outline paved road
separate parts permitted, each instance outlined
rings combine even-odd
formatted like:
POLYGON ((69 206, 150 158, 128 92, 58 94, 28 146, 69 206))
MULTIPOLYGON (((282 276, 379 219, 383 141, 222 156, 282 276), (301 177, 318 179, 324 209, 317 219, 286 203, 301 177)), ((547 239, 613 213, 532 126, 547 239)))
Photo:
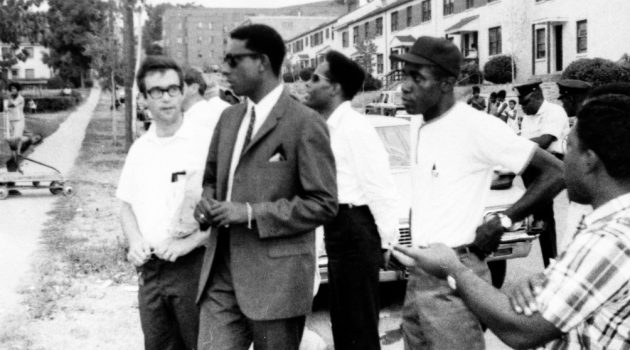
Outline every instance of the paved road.
MULTIPOLYGON (((31 266, 31 256, 37 248, 40 233, 49 219, 47 212, 51 210, 53 204, 56 199, 47 189, 39 190, 27 190, 21 190, 22 196, 11 196, 4 200, 0 200, 0 250, 0 316, 5 315, 19 307, 20 296, 17 292, 20 287, 20 280, 29 270, 31 266)), ((54 166, 66 176, 71 169, 78 154, 91 115, 99 100, 100 90, 95 88, 91 92, 87 100, 61 124, 58 130, 35 149, 29 157, 54 166)), ((25 174, 48 171, 34 164, 24 164, 23 170, 25 174)), ((6 171, 3 166, 0 172, 6 171)))
MULTIPOLYGON (((383 306, 379 326, 381 335, 389 334, 389 339, 396 340, 391 343, 383 344, 382 350, 401 350, 405 347, 397 332, 400 326, 401 307, 404 296, 404 285, 398 284, 389 284, 382 287, 381 294, 383 299, 383 306)), ((542 257, 539 244, 536 240, 529 255, 525 258, 509 260, 506 279, 503 289, 508 291, 522 278, 543 270, 542 257)), ((324 300, 320 300, 318 295, 315 311, 307 320, 307 327, 317 333, 332 350, 333 345, 327 306, 324 300)), ((566 192, 562 192, 556 199, 554 204, 556 216, 558 235, 558 241, 561 242, 566 228, 566 215, 568 202, 566 192)), ((487 350, 506 350, 510 348, 501 342, 493 333, 486 332, 487 350)), ((324 288, 321 292, 327 292, 324 288)))

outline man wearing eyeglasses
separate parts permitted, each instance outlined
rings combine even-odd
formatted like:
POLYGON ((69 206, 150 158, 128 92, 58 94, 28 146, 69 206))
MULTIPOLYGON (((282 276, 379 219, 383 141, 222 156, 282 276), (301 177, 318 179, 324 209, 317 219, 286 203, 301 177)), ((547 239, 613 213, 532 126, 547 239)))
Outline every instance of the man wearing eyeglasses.
POLYGON ((145 349, 195 349, 198 331, 198 308, 194 300, 203 256, 203 245, 207 240, 208 232, 201 231, 193 216, 194 207, 201 196, 201 186, 206 149, 199 146, 199 134, 190 128, 183 127, 182 102, 183 77, 182 70, 172 59, 161 56, 149 56, 144 60, 137 74, 138 85, 153 116, 153 126, 131 146, 124 165, 116 194, 122 201, 121 218, 122 227, 129 244, 128 259, 137 267, 139 288, 138 294, 141 325, 144 335, 145 349))
MULTIPOLYGON (((464 265, 487 281, 491 278, 484 258, 497 248, 502 234, 516 222, 522 220, 535 202, 555 196, 562 188, 562 164, 531 141, 517 136, 506 124, 495 118, 455 100, 454 89, 462 62, 461 51, 451 42, 443 38, 419 37, 409 52, 399 55, 392 55, 392 59, 404 62, 403 71, 405 75, 402 86, 403 102, 409 114, 423 114, 419 126, 412 129, 412 185, 411 232, 413 245, 417 247, 433 243, 443 243, 452 248, 464 265), (518 174, 527 168, 535 169, 541 174, 523 196, 504 212, 494 215, 482 223, 484 206, 490 191, 493 170, 498 164, 518 174)), ((482 327, 477 318, 444 279, 438 278, 420 269, 412 269, 408 280, 402 326, 406 349, 485 349, 482 327)), ((398 259, 405 262, 405 256, 397 252, 398 259)))
POLYGON ((236 95, 246 96, 246 102, 226 108, 219 121, 209 151, 203 183, 204 189, 203 197, 195 211, 195 217, 202 227, 212 226, 199 284, 200 326, 198 349, 247 349, 253 341, 255 349, 298 349, 304 328, 306 314, 311 311, 316 267, 314 228, 331 220, 337 212, 335 168, 326 124, 320 116, 291 97, 280 81, 280 70, 285 54, 285 44, 278 33, 267 25, 254 24, 240 27, 230 33, 231 40, 224 60, 223 73, 236 95))
POLYGON ((379 319, 379 270, 388 256, 392 245, 398 237, 398 217, 396 190, 389 166, 388 154, 371 122, 351 107, 351 100, 360 89, 365 78, 365 72, 358 64, 337 51, 329 51, 325 57, 325 61, 318 66, 307 83, 306 105, 316 110, 326 119, 331 135, 331 142, 337 169, 339 210, 335 219, 324 227, 324 239, 328 260, 328 270, 330 298, 330 312, 334 343, 336 349, 359 350, 380 349, 378 325, 379 319))

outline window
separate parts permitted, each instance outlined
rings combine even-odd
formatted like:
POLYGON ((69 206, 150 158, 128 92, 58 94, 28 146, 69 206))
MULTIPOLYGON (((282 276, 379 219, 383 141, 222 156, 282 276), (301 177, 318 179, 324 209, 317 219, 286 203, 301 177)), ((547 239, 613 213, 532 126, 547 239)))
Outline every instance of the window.
POLYGON ((421 19, 423 21, 430 21, 431 19, 431 2, 430 0, 426 0, 421 3, 421 12, 422 10, 421 19))
POLYGON ((344 31, 343 33, 342 31, 342 47, 348 47, 349 45, 348 39, 349 39, 348 31, 344 31))
POLYGON ((211 29, 212 29, 212 24, 210 21, 208 24, 208 28, 211 29))
POLYGON ((202 22, 198 22, 198 23, 197 27, 201 29, 202 27, 203 29, 203 23, 202 22))
POLYGON ((180 37, 177 38, 177 43, 181 44, 182 42, 182 38, 180 37))
POLYGON ((406 26, 409 27, 411 26, 412 22, 412 7, 410 6, 409 5, 406 9, 406 26))
POLYGON ((365 34, 365 38, 368 39, 370 38, 369 25, 369 21, 367 22, 365 22, 364 27, 365 34))
POLYGON ((474 0, 466 0, 466 9, 468 9, 474 7, 474 0))
POLYGON ((305 37, 304 41, 305 39, 305 46, 309 46, 309 38, 307 37, 305 37))
POLYGON ((356 44, 359 40, 359 28, 360 27, 356 26, 354 27, 353 28, 353 44, 356 44))
POLYGON ((582 53, 587 52, 587 20, 577 21, 577 53, 582 53))
POLYGON ((452 14, 454 11, 454 0, 444 0, 444 7, 443 14, 445 15, 452 14))
POLYGON ((396 11, 391 13, 391 32, 396 31, 399 29, 398 26, 398 12, 396 11))
POLYGON ((502 50, 501 39, 501 27, 495 27, 489 29, 489 55, 494 55, 501 54, 502 50))
POLYGON ((325 32, 325 36, 327 40, 328 39, 330 35, 329 36, 330 32, 329 28, 326 28, 325 32))
POLYGON ((375 28, 376 26, 375 35, 376 36, 381 36, 383 33, 383 19, 384 18, 380 17, 376 19, 375 28))
POLYGON ((202 43, 203 39, 202 36, 198 36, 197 41, 197 43, 202 43))
POLYGON ((8 57, 10 54, 10 48, 8 47, 2 47, 1 52, 3 60, 4 59, 8 58, 8 57))
POLYGON ((384 70, 383 59, 383 54, 377 54, 377 74, 382 74, 384 70))
POLYGON ((34 58, 34 48, 32 47, 26 47, 22 50, 26 51, 26 53, 29 59, 30 58, 34 58))
POLYGON ((198 58, 203 58, 203 54, 200 52, 198 52, 198 58))
POLYGON ((19 73, 19 69, 13 69, 11 70, 12 78, 18 78, 19 73))
POLYGON ((536 29, 536 58, 538 59, 545 58, 546 56, 545 29, 543 28, 539 28, 541 29, 536 29))

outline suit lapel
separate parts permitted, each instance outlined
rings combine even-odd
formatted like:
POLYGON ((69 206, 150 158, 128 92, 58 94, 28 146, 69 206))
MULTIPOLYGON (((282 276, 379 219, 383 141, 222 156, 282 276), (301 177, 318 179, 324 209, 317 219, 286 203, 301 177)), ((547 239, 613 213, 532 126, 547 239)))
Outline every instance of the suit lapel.
POLYGON ((218 167, 217 183, 221 185, 220 199, 223 199, 227 193, 227 187, 230 167, 236 141, 239 130, 247 110, 246 104, 239 104, 239 108, 228 119, 228 123, 222 132, 225 132, 224 136, 219 141, 224 143, 226 145, 226 149, 219 152, 219 163, 225 165, 218 167))
POLYGON ((278 122, 282 117, 285 113, 286 105, 287 103, 286 98, 291 98, 285 88, 282 92, 277 102, 274 106, 270 112, 268 116, 260 128, 255 134, 243 152, 242 151, 241 157, 251 150, 256 144, 270 132, 275 128, 278 122))

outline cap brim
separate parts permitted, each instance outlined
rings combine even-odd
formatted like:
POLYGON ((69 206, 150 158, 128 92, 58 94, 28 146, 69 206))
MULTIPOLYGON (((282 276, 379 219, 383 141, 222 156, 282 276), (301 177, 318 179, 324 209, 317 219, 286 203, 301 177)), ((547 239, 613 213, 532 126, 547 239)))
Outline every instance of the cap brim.
POLYGON ((405 54, 394 54, 390 55, 390 59, 401 61, 414 64, 429 65, 436 65, 435 63, 431 61, 420 56, 408 53, 403 53, 405 54))

